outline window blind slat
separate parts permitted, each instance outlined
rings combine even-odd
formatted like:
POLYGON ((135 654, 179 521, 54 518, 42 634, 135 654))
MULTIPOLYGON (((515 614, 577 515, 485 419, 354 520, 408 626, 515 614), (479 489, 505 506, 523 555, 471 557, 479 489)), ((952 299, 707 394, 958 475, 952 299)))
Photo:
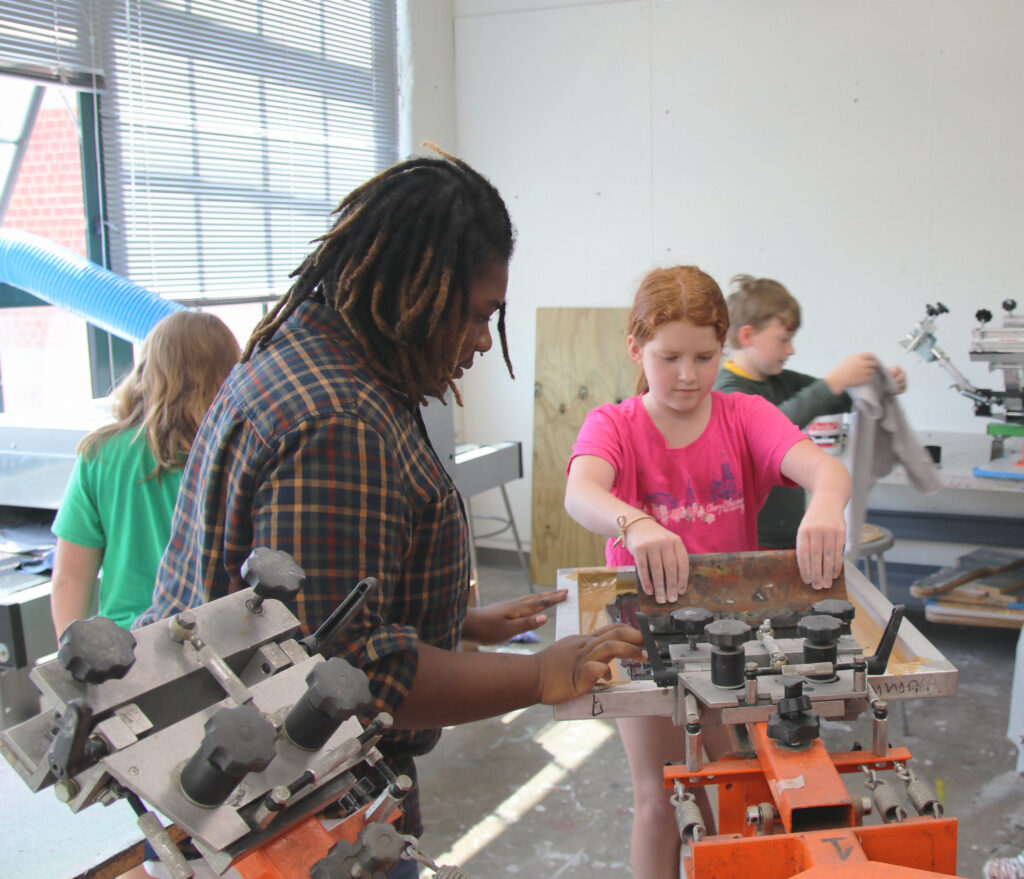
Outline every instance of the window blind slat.
POLYGON ((94 43, 89 39, 92 26, 89 15, 90 3, 79 0, 4 0, 0 21, 0 67, 4 72, 70 85, 90 88, 102 87, 102 71, 97 62, 94 43))

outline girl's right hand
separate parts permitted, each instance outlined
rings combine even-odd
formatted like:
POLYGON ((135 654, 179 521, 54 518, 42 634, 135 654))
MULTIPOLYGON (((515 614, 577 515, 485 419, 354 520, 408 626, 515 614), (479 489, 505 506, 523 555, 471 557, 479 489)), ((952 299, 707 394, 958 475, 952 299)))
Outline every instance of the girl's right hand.
POLYGON ((687 589, 689 566, 688 553, 680 537, 662 526, 655 519, 645 519, 632 525, 626 533, 625 545, 635 559, 641 588, 646 595, 653 595, 657 603, 675 602, 687 589))

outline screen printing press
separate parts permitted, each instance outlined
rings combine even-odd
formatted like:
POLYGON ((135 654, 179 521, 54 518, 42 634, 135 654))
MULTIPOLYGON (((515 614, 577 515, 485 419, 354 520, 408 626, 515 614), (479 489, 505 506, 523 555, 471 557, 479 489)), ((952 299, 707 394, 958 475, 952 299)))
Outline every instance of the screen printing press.
POLYGON ((629 567, 560 569, 557 585, 570 593, 557 610, 556 637, 594 631, 612 621, 629 621, 644 633, 648 662, 616 664, 610 684, 554 709, 557 720, 655 716, 672 717, 686 743, 685 762, 664 767, 666 795, 674 806, 688 879, 723 879, 743 873, 771 879, 867 876, 913 879, 956 874, 956 819, 947 817, 930 785, 915 775, 909 751, 889 743, 889 702, 955 695, 958 672, 849 561, 830 591, 816 591, 800 580, 793 551, 692 556, 688 591, 675 603, 660 605, 638 591, 635 571, 629 567), (820 719, 854 719, 866 714, 871 718, 871 744, 856 751, 828 752, 820 737, 820 719), (731 742, 727 754, 710 763, 702 746, 702 728, 721 722, 731 742), (708 784, 717 788, 717 827, 706 826, 691 789, 708 784), (852 796, 840 776, 859 773, 869 796, 852 796))
MULTIPOLYGON (((287 604, 305 584, 305 572, 286 554, 258 547, 240 570, 249 587, 129 633, 104 617, 73 621, 62 634, 56 658, 34 666, 28 676, 41 698, 37 714, 0 732, 0 753, 30 791, 54 796, 74 814, 93 806, 129 803, 139 829, 174 879, 192 877, 192 858, 201 856, 219 874, 233 867, 243 879, 383 879, 401 860, 410 860, 444 879, 466 879, 459 867, 439 866, 420 850, 416 838, 399 832, 393 824, 414 781, 390 770, 376 744, 393 723, 386 712, 362 721, 372 703, 366 675, 337 656, 325 658, 337 635, 378 584, 372 577, 359 582, 317 631, 305 638, 287 604)), ((142 846, 138 843, 77 876, 113 877, 141 861, 142 846)))

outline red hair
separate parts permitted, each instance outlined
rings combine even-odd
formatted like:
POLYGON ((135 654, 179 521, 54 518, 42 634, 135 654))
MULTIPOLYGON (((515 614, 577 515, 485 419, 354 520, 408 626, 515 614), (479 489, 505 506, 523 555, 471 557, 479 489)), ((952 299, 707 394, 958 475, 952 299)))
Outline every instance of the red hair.
MULTIPOLYGON (((720 343, 724 344, 729 328, 729 312, 720 288, 713 278, 695 266, 676 266, 671 268, 655 269, 647 274, 638 287, 629 316, 629 333, 641 347, 652 339, 656 331, 664 325, 676 321, 683 321, 698 327, 712 327, 720 343)), ((637 394, 648 391, 647 378, 641 370, 637 383, 637 394)))

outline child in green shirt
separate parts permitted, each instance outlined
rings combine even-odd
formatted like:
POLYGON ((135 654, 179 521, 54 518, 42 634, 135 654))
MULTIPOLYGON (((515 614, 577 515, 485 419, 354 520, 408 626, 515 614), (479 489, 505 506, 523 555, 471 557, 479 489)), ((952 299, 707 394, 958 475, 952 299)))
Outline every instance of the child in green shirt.
MULTIPOLYGON (((730 322, 728 341, 732 350, 731 359, 722 364, 713 389, 724 392, 740 392, 764 397, 777 406, 789 419, 803 428, 820 415, 852 411, 852 399, 846 391, 870 380, 880 364, 872 353, 853 354, 843 359, 821 379, 785 368, 785 363, 795 352, 793 338, 800 326, 801 315, 799 303, 780 282, 741 274, 730 279, 731 292, 727 299, 730 322)), ((804 491, 799 488, 775 487, 771 492, 758 517, 758 543, 764 549, 793 548, 805 507, 804 491)), ((889 370, 901 394, 906 388, 906 375, 899 366, 889 370)))
POLYGON ((69 622, 89 616, 96 601, 96 579, 102 569, 97 611, 126 629, 150 605, 157 567, 170 536, 170 523, 182 475, 182 468, 203 415, 241 353, 232 331, 216 315, 180 310, 160 320, 143 342, 135 368, 112 394, 115 421, 84 436, 78 447, 78 457, 52 528, 57 537, 50 608, 58 640, 69 622))

